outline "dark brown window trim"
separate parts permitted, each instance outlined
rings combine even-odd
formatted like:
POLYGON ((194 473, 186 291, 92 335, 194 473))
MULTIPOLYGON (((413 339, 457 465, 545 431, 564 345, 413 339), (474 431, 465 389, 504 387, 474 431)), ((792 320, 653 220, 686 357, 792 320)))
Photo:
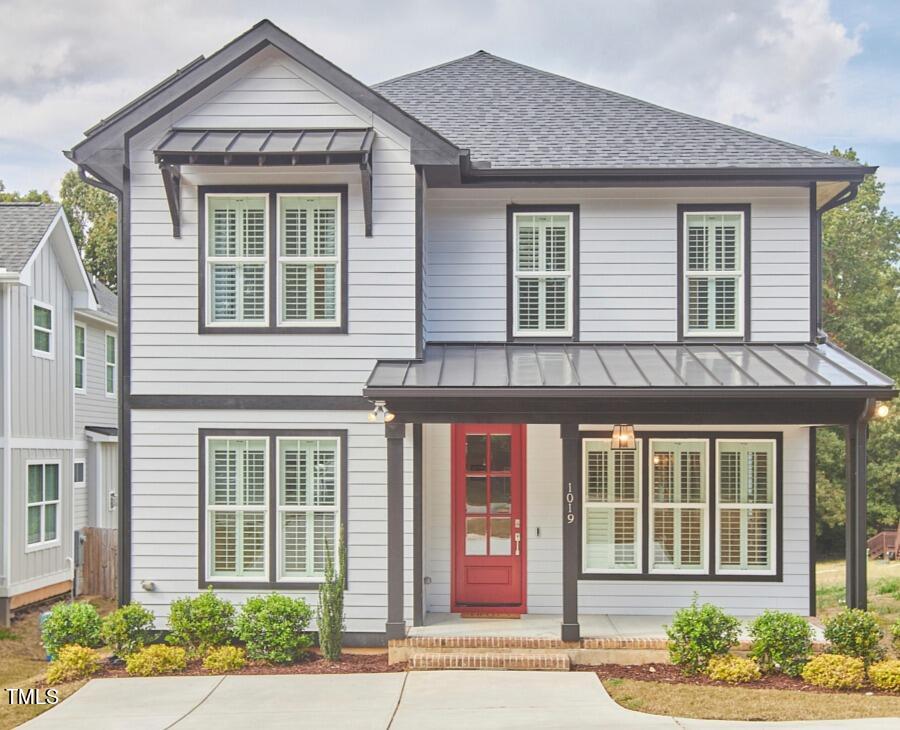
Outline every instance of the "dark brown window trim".
MULTIPOLYGON (((300 581, 292 582, 275 580, 278 571, 277 558, 277 523, 278 471, 277 438, 337 438, 340 445, 340 525, 345 547, 348 543, 347 521, 348 465, 348 430, 304 429, 198 429, 199 472, 198 477, 198 585, 201 590, 210 587, 217 589, 240 590, 298 590, 317 591, 321 583, 314 581, 300 581), (208 437, 219 438, 268 438, 269 456, 268 473, 269 479, 268 524, 269 540, 267 560, 268 579, 253 582, 206 578, 207 541, 206 533, 206 442, 208 437)), ((345 588, 349 588, 349 581, 345 579, 345 588)))
MULTIPOLYGON (((629 581, 730 582, 783 583, 783 432, 774 431, 636 431, 635 439, 643 439, 641 479, 641 544, 642 568, 640 573, 586 573, 583 566, 583 545, 582 504, 583 484, 576 495, 575 514, 579 522, 578 567, 580 580, 629 581), (771 440, 775 442, 776 463, 775 486, 775 573, 771 575, 746 574, 720 574, 716 572, 716 495, 717 491, 716 472, 716 442, 724 439, 742 439, 771 440), (708 542, 708 572, 700 574, 651 573, 649 569, 649 529, 650 509, 649 452, 648 443, 650 439, 689 439, 707 439, 708 459, 708 491, 709 495, 707 520, 708 542)), ((578 473, 582 474, 583 442, 585 438, 610 438, 609 431, 580 431, 582 444, 579 453, 578 473)))
POLYGON ((677 211, 677 324, 677 342, 702 344, 707 343, 747 342, 751 341, 751 205, 746 203, 725 204, 718 203, 714 204, 677 204, 677 211), (692 212, 739 212, 744 214, 743 269, 743 335, 718 337, 714 335, 696 336, 687 336, 684 314, 684 282, 685 272, 684 255, 685 251, 684 236, 684 214, 692 212))
POLYGON ((348 185, 218 185, 214 186, 199 186, 198 192, 198 333, 206 334, 346 334, 348 330, 348 274, 349 270, 348 249, 348 185), (320 327, 297 325, 278 325, 278 234, 277 197, 278 193, 303 195, 326 193, 340 195, 341 235, 340 247, 341 257, 341 320, 338 326, 320 327), (211 194, 268 194, 269 235, 268 286, 268 314, 266 323, 257 326, 250 325, 229 327, 206 324, 206 195, 211 194))
POLYGON ((507 341, 543 344, 580 341, 580 204, 508 204, 506 212, 507 265, 506 270, 507 305, 506 310, 507 332, 507 341), (572 336, 514 336, 514 280, 513 276, 515 251, 514 240, 514 213, 571 213, 573 217, 572 236, 572 336))

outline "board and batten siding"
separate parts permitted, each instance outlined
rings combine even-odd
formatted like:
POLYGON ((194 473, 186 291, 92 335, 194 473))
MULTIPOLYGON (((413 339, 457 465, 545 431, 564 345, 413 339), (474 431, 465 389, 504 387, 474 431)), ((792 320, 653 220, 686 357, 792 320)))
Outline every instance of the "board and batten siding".
MULTIPOLYGON (((807 615, 809 602, 808 455, 808 429, 799 427, 768 428, 724 427, 715 430, 783 431, 783 582, 772 582, 596 580, 578 581, 580 614, 617 614, 670 615, 679 608, 689 605, 694 593, 736 615, 751 616, 771 608, 807 615)), ((536 614, 559 614, 562 610, 561 582, 562 570, 562 449, 558 425, 529 425, 527 429, 526 511, 527 611, 536 614)), ((425 425, 424 464, 424 576, 431 580, 425 584, 425 605, 427 612, 444 613, 450 611, 451 549, 450 425, 425 425)))
POLYGON ((117 336, 116 327, 103 328, 97 324, 76 317, 75 324, 85 327, 85 393, 76 392, 74 396, 75 406, 75 438, 83 438, 85 426, 100 426, 115 427, 117 423, 117 398, 106 395, 106 352, 105 345, 107 331, 117 336))
POLYGON ((409 139, 278 51, 269 50, 231 72, 176 111, 131 139, 131 230, 132 392, 136 394, 358 395, 377 359, 410 357, 415 355, 415 172, 410 162, 409 139), (289 185, 347 184, 349 192, 348 284, 348 334, 198 334, 198 185, 289 185), (215 128, 258 128, 375 127, 373 155, 374 182, 373 199, 374 237, 365 238, 359 166, 285 167, 183 167, 182 192, 182 237, 174 239, 162 178, 151 151, 171 126, 215 128))
POLYGON ((756 341, 807 341, 809 337, 809 194, 806 188, 685 188, 471 189, 429 189, 426 208, 425 255, 428 341, 504 341, 506 337, 506 205, 511 204, 580 204, 580 337, 586 341, 664 342, 677 340, 677 205, 681 203, 747 203, 751 205, 751 338, 756 341))
MULTIPOLYGON (((347 450, 347 539, 348 589, 345 595, 346 630, 354 632, 384 632, 387 613, 387 498, 384 424, 368 422, 364 411, 178 411, 136 410, 132 412, 132 596, 155 613, 158 627, 165 627, 170 602, 177 597, 198 594, 199 537, 198 532, 198 477, 199 429, 347 429, 347 450), (150 580, 157 586, 153 592, 143 591, 141 581, 150 580)), ((404 574, 405 612, 408 621, 412 616, 412 435, 409 427, 405 444, 404 574)), ((265 591, 222 588, 217 593, 237 603, 265 591)), ((302 597, 314 606, 317 602, 317 591, 284 591, 302 597)))

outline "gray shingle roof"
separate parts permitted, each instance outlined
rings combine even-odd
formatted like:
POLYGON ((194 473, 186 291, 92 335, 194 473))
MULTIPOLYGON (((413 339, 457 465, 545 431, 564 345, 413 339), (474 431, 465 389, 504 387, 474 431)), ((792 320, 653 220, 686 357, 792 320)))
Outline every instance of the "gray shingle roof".
POLYGON ((113 317, 117 317, 118 311, 117 295, 104 284, 94 277, 91 277, 92 286, 101 312, 113 317))
POLYGON ((489 163, 493 169, 624 169, 645 168, 685 170, 723 168, 856 168, 855 163, 802 147, 668 109, 564 77, 544 72, 480 51, 472 55, 375 85, 374 89, 461 148, 469 148, 473 162, 489 163))
POLYGON ((28 261, 59 210, 59 205, 55 203, 0 203, 0 267, 10 272, 20 272, 28 261))

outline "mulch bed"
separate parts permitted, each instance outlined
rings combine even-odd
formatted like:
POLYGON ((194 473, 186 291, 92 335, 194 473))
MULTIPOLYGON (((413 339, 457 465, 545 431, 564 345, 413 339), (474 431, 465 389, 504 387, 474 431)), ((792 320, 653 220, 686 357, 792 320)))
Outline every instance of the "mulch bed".
MULTIPOLYGON (((331 662, 326 660, 317 654, 310 654, 298 662, 292 664, 282 665, 251 661, 242 669, 227 673, 237 675, 326 674, 403 672, 407 664, 401 663, 389 665, 386 652, 380 654, 344 654, 339 662, 331 662)), ((107 659, 102 670, 94 676, 115 678, 128 676, 123 663, 107 659)), ((203 668, 201 659, 189 662, 184 671, 164 676, 198 676, 218 674, 203 668)))
POLYGON ((652 663, 653 664, 630 665, 609 664, 595 665, 576 665, 572 667, 573 671, 582 671, 595 672, 601 680, 614 679, 622 679, 677 684, 686 684, 702 686, 737 687, 751 689, 766 689, 800 691, 810 693, 847 694, 873 694, 891 696, 896 695, 867 688, 859 690, 838 690, 819 687, 805 683, 802 679, 780 674, 774 675, 765 675, 759 680, 747 683, 733 684, 721 681, 714 681, 703 675, 686 676, 675 666, 670 664, 652 663))

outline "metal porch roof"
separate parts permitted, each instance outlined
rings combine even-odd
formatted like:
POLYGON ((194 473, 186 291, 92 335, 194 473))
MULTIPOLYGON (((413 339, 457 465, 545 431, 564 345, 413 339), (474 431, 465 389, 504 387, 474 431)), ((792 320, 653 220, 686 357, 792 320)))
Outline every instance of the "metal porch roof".
POLYGON ((817 397, 847 396, 889 398, 897 394, 891 379, 832 344, 583 344, 453 344, 428 344, 422 360, 378 361, 363 392, 370 398, 471 395, 496 397, 524 395, 543 397, 600 395, 617 396, 776 396, 786 394, 802 394, 817 397))

